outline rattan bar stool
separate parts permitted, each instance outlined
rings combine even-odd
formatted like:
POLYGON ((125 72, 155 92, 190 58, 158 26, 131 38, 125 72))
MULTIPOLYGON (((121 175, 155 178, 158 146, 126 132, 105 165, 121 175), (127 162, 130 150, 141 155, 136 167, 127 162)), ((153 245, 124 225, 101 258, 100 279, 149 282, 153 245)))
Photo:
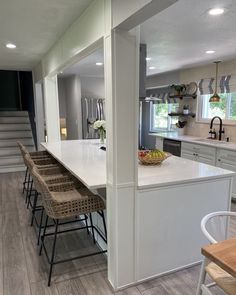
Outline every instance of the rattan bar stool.
POLYGON ((48 281, 48 285, 50 287, 53 265, 73 260, 105 253, 108 250, 102 250, 87 254, 55 261, 55 256, 57 237, 58 234, 63 233, 90 228, 93 234, 94 243, 95 241, 94 234, 94 230, 96 230, 97 234, 107 243, 106 231, 106 227, 104 215, 105 204, 101 198, 90 191, 79 182, 72 184, 57 184, 47 185, 45 181, 38 172, 37 169, 33 168, 32 174, 36 188, 42 194, 42 200, 46 216, 39 254, 41 254, 43 249, 50 266, 48 281), (90 225, 82 226, 75 228, 63 230, 59 231, 60 221, 81 215, 86 215, 88 214, 90 218, 90 225), (98 212, 101 216, 103 221, 105 236, 93 225, 91 212, 98 212), (45 238, 53 235, 53 242, 51 255, 49 255, 45 244, 45 238), (53 233, 47 233, 47 224, 50 217, 55 221, 55 229, 53 233))
MULTIPOLYGON (((38 159, 33 161, 29 154, 25 154, 24 157, 25 163, 28 168, 29 174, 31 175, 32 170, 35 166, 38 171, 47 184, 62 183, 66 182, 69 183, 73 183, 73 176, 65 169, 60 165, 38 165, 42 163, 42 159, 40 160, 38 159)), ((28 195, 28 201, 27 208, 30 206, 32 210, 31 225, 32 227, 35 217, 35 212, 38 210, 42 210, 42 206, 37 207, 38 198, 38 194, 37 190, 35 190, 33 195, 32 193, 28 195), (31 199, 33 196, 33 201, 31 204, 31 199)), ((39 234, 40 236, 40 232, 39 230, 39 234)), ((43 162, 45 162, 44 159, 43 162)), ((33 184, 33 179, 32 182, 33 184)))
POLYGON ((33 190, 33 180, 31 177, 30 169, 29 165, 29 161, 27 161, 27 159, 31 159, 34 164, 38 167, 38 169, 54 168, 60 166, 61 166, 54 158, 50 157, 51 158, 47 157, 39 158, 40 157, 32 158, 31 155, 28 153, 23 153, 23 159, 28 171, 28 177, 26 191, 25 201, 27 204, 27 208, 28 208, 30 203, 29 202, 33 192, 34 194, 35 192, 35 190, 33 190))
MULTIPOLYGON (((29 152, 26 148, 21 142, 17 141, 17 143, 21 152, 21 154, 24 160, 24 155, 28 153, 33 159, 40 159, 51 158, 51 155, 46 151, 39 151, 29 152)), ((23 194, 26 190, 27 186, 30 181, 30 176, 28 172, 28 167, 26 167, 25 176, 24 176, 22 192, 23 194)))

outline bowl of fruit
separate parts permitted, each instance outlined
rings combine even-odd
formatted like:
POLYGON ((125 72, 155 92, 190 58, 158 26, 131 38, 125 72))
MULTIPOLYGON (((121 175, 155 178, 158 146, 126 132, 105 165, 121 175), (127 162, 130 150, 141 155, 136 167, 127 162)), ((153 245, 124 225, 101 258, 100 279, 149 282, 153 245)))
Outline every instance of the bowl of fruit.
POLYGON ((172 155, 170 154, 156 149, 154 150, 140 150, 138 153, 138 157, 141 164, 146 165, 159 165, 166 159, 170 156, 172 155))

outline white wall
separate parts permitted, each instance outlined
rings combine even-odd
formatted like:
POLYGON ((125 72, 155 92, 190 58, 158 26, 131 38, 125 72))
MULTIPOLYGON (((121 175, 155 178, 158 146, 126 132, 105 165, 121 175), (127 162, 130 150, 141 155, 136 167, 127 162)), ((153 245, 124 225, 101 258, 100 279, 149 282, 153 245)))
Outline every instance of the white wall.
POLYGON ((59 104, 59 108, 60 118, 66 118, 66 101, 65 84, 65 79, 63 78, 58 78, 58 92, 59 104))
MULTIPOLYGON (((149 76, 147 79, 147 87, 152 87, 177 83, 187 84, 194 81, 197 83, 203 78, 210 78, 215 76, 215 65, 212 63, 207 65, 176 71, 165 73, 158 75, 149 76)), ((188 118, 188 123, 185 128, 185 134, 194 136, 207 137, 209 130, 209 124, 197 122, 197 118, 188 118)), ((219 66, 219 76, 228 75, 236 75, 236 59, 228 61, 222 62, 219 66)), ((226 136, 229 136, 231 141, 236 141, 236 125, 226 125, 225 130, 226 132, 226 136)), ((190 107, 191 111, 196 112, 198 99, 192 100, 186 99, 180 102, 182 104, 187 103, 190 107)))
MULTIPOLYGON (((201 78, 209 78, 215 76, 215 65, 212 63, 204 66, 186 69, 180 71, 180 82, 186 84, 192 81, 198 82, 201 78)), ((208 136, 209 128, 209 124, 197 122, 197 118, 195 119, 189 119, 189 122, 186 127, 186 134, 195 136, 206 137, 208 136)), ((231 75, 229 74, 236 75, 236 58, 234 60, 223 62, 219 65, 219 76, 226 75, 231 75)), ((236 125, 232 126, 233 125, 226 125, 225 127, 226 137, 229 136, 231 141, 236 141, 236 125)), ((190 101, 190 106, 194 112, 197 108, 197 99, 190 101)), ((215 128, 218 129, 218 127, 215 128)))
POLYGON ((146 80, 146 88, 160 86, 166 85, 177 84, 180 82, 180 71, 174 71, 170 72, 164 73, 157 75, 148 76, 146 80))
POLYGON ((103 77, 80 77, 81 81, 81 93, 82 97, 93 98, 105 98, 104 79, 103 77))
POLYGON ((67 138, 68 140, 77 139, 81 139, 82 137, 82 122, 81 101, 81 84, 79 76, 75 75, 73 75, 65 79, 65 83, 66 103, 66 120, 67 134, 67 138))

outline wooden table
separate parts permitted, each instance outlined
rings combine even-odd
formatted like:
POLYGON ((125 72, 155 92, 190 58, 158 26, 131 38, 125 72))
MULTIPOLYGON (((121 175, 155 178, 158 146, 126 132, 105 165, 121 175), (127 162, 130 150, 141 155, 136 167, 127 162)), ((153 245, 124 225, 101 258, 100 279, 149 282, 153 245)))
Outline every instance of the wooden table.
POLYGON ((236 278, 236 238, 232 238, 218 243, 209 245, 202 248, 202 254, 210 260, 216 264, 228 273, 232 275, 232 276, 236 278))

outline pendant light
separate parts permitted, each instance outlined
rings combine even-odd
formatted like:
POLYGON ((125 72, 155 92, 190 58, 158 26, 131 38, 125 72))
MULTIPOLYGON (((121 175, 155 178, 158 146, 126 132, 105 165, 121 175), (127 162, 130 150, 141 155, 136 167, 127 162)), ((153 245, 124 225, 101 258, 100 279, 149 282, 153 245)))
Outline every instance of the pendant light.
POLYGON ((221 99, 217 92, 218 84, 217 86, 218 82, 218 64, 222 61, 217 61, 213 62, 216 64, 216 69, 215 84, 215 90, 214 94, 210 97, 209 102, 220 102, 221 99))

